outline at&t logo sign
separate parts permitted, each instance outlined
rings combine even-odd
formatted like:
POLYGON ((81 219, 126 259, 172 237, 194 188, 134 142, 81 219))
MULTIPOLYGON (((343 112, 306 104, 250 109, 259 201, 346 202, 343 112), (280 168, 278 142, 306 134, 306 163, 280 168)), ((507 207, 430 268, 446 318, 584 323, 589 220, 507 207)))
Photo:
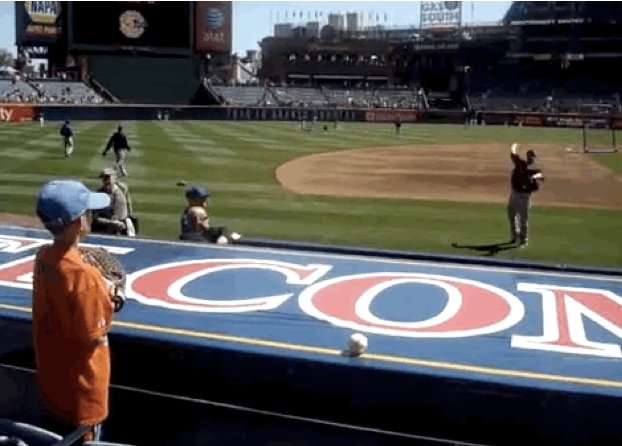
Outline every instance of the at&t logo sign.
POLYGON ((207 28, 212 29, 216 29, 220 28, 223 24, 225 19, 224 14, 220 8, 209 8, 208 10, 204 11, 202 17, 203 25, 207 28))

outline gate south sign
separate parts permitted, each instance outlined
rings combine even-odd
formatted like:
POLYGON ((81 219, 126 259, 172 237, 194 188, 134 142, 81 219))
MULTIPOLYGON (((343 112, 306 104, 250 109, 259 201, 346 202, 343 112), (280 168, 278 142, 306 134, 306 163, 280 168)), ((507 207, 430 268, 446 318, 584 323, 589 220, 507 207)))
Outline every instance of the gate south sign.
POLYGON ((442 25, 455 25, 460 26, 461 22, 462 2, 426 1, 421 3, 421 16, 420 14, 421 27, 428 27, 442 25))

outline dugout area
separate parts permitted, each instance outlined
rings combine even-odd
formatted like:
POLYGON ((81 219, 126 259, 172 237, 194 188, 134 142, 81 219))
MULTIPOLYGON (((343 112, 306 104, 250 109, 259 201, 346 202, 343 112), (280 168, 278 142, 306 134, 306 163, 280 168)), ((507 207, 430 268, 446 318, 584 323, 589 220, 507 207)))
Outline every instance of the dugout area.
MULTIPOLYGON (((128 302, 117 318, 110 337, 113 355, 113 382, 108 433, 114 440, 131 444, 362 444, 471 444, 503 445, 531 443, 572 445, 613 443, 620 440, 617 415, 622 406, 622 386, 618 374, 622 320, 622 282, 618 271, 570 268, 457 256, 437 256, 254 240, 240 246, 199 246, 174 242, 92 236, 87 241, 118 253, 128 271, 128 302), (557 326, 575 341, 567 344, 551 337, 549 300, 565 294, 567 314, 582 315, 557 326), (369 340, 369 350, 358 358, 342 354, 352 332, 363 332, 369 340), (588 307, 590 314, 571 302, 588 307)), ((0 354, 1 415, 33 422, 40 415, 30 345, 30 270, 33 250, 50 239, 44 231, 7 226, 0 227, 0 326, 3 341, 0 354)))

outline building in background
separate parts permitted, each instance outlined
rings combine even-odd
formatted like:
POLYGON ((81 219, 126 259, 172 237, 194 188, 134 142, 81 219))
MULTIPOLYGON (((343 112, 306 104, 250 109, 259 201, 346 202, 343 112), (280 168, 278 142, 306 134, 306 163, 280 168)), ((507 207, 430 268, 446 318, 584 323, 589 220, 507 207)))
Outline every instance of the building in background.
POLYGON ((294 37, 268 36, 261 41, 262 57, 261 78, 279 85, 304 84, 356 87, 375 86, 404 86, 413 90, 420 89, 458 99, 467 94, 489 96, 494 89, 520 96, 530 95, 546 97, 553 91, 575 95, 593 93, 605 99, 622 89, 622 84, 617 75, 622 67, 622 55, 616 43, 622 39, 622 2, 514 2, 502 20, 491 23, 463 23, 463 2, 422 2, 420 23, 397 27, 388 25, 385 14, 367 11, 357 18, 354 12, 343 14, 320 14, 318 39, 314 31, 294 37))
POLYGON ((292 37, 292 30, 293 28, 291 23, 279 23, 274 26, 274 33, 275 37, 282 38, 288 38, 292 37))
POLYGON ((344 29, 344 18, 342 14, 338 13, 333 13, 328 15, 328 25, 339 31, 345 30, 344 29))

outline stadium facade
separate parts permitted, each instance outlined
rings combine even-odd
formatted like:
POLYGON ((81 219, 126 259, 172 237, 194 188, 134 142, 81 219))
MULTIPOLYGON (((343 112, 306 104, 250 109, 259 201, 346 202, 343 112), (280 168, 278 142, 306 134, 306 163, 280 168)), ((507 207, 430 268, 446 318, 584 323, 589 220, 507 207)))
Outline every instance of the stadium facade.
POLYGON ((348 25, 347 21, 330 18, 316 34, 317 23, 297 26, 279 23, 275 27, 275 34, 261 41, 262 57, 260 78, 277 84, 338 85, 348 87, 406 86, 461 98, 466 93, 475 95, 493 90, 506 94, 545 95, 554 91, 560 94, 578 94, 610 96, 618 92, 620 82, 616 73, 622 59, 619 44, 622 37, 622 8, 618 2, 514 2, 500 22, 485 24, 468 23, 461 20, 461 2, 422 2, 421 24, 416 27, 388 28, 378 25, 361 28, 348 25))
MULTIPOLYGON (((275 23, 274 35, 263 38, 256 70, 245 70, 259 87, 304 87, 371 90, 397 87, 407 91, 427 93, 429 99, 437 97, 457 106, 480 104, 482 108, 495 109, 495 100, 507 108, 508 98, 533 99, 538 106, 547 98, 563 99, 581 97, 620 106, 618 70, 622 62, 622 7, 619 2, 514 2, 500 22, 479 24, 463 20, 463 2, 426 2, 421 3, 421 20, 417 26, 389 27, 360 13, 307 15, 307 22, 301 12, 296 23, 275 23)), ((268 104, 265 91, 232 92, 229 98, 214 86, 231 85, 241 64, 231 53, 232 21, 232 2, 16 2, 16 41, 19 53, 28 58, 48 58, 51 72, 71 73, 73 77, 94 83, 123 103, 164 104, 232 104, 235 96, 252 96, 257 103, 268 104)), ((314 95, 321 99, 330 95, 321 92, 314 95)))

